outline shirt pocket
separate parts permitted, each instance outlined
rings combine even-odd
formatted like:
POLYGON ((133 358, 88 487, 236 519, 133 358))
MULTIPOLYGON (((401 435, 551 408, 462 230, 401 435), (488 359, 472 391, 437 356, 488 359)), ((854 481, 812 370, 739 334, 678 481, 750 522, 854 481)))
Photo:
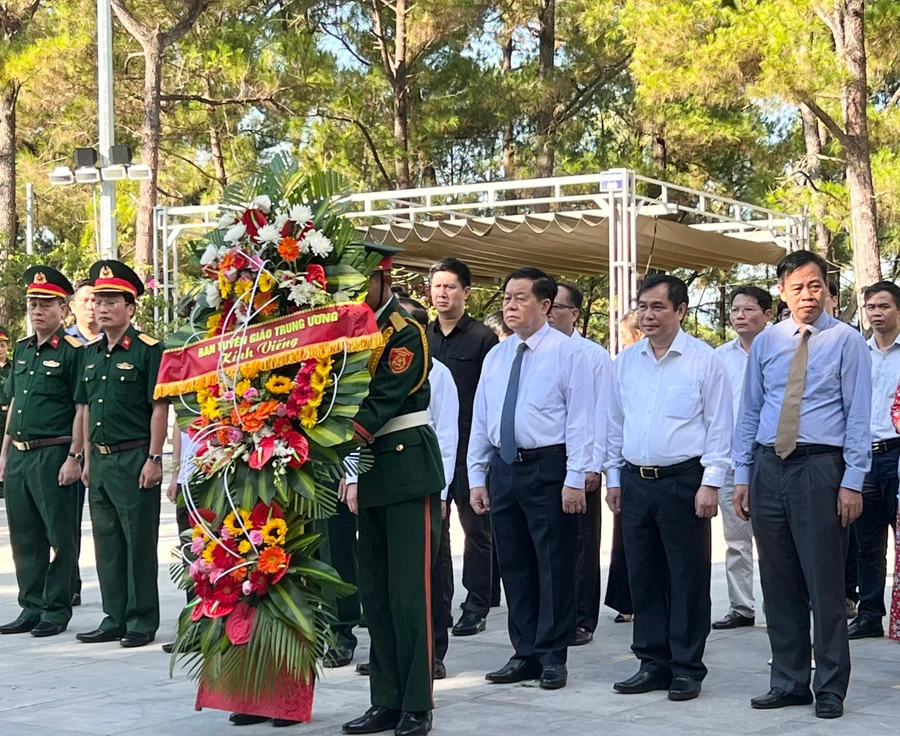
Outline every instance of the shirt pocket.
POLYGON ((525 381, 520 381, 519 392, 519 403, 524 403, 538 410, 548 410, 563 403, 558 385, 559 381, 559 376, 549 373, 535 375, 526 385, 525 381))
POLYGON ((33 388, 35 394, 47 396, 58 396, 66 394, 68 390, 66 383, 66 373, 63 365, 56 361, 44 361, 35 372, 36 372, 33 388))
POLYGON ((819 392, 823 390, 834 391, 839 388, 840 382, 840 368, 839 364, 823 365, 812 364, 808 366, 806 380, 805 393, 819 392))
POLYGON ((678 386, 665 389, 664 408, 664 416, 668 418, 686 420, 692 419, 697 413, 700 397, 698 388, 686 386, 677 387, 678 386))

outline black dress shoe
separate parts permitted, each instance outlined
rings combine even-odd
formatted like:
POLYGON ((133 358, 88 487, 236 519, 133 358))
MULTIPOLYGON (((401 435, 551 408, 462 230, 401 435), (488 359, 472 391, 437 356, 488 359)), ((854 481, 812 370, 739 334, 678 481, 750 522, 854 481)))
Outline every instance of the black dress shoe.
POLYGON ((282 719, 272 719, 272 726, 276 728, 289 727, 301 723, 301 721, 282 719))
POLYGON ((593 639, 593 633, 587 629, 582 627, 577 627, 574 643, 574 646, 582 646, 590 643, 593 639))
POLYGON ((343 724, 342 731, 346 734, 367 734, 393 730, 398 726, 401 716, 400 711, 389 709, 379 706, 372 706, 362 717, 343 724))
POLYGON ((37 620, 30 620, 21 617, 6 625, 0 626, 0 634, 14 634, 27 633, 33 630, 38 625, 39 621, 37 620))
POLYGON ((816 701, 815 712, 816 717, 824 719, 834 719, 843 716, 843 702, 837 695, 830 693, 822 693, 817 695, 816 701))
POLYGON ((82 598, 80 593, 74 593, 71 603, 72 607, 77 607, 82 605, 82 598))
POLYGON ((747 617, 735 611, 731 611, 721 620, 712 623, 712 629, 721 630, 733 629, 743 627, 753 627, 755 624, 755 617, 747 617))
POLYGON ((755 709, 775 709, 792 706, 810 705, 813 701, 812 693, 808 692, 804 694, 791 694, 779 688, 772 688, 769 692, 764 695, 751 699, 751 707, 755 709))
POLYGON ((497 599, 492 599, 490 602, 490 607, 493 608, 500 607, 501 603, 501 599, 499 598, 495 598, 497 599))
POLYGON ((541 675, 539 684, 542 689, 553 690, 564 688, 567 683, 567 668, 565 664, 550 664, 544 666, 541 675))
POLYGON ((630 623, 633 618, 633 614, 626 614, 618 613, 614 620, 614 623, 630 623))
POLYGON ((326 653, 323 659, 323 666, 330 668, 338 668, 347 666, 352 662, 354 654, 354 649, 344 646, 338 645, 329 649, 326 653))
POLYGON ((542 669, 537 661, 518 659, 513 658, 503 667, 496 671, 486 674, 485 679, 490 682, 497 684, 510 684, 524 681, 537 679, 541 677, 542 669))
POLYGON ((100 629, 98 629, 93 631, 84 633, 80 633, 75 636, 77 640, 84 643, 103 643, 121 640, 122 635, 117 633, 100 629))
POLYGON ((881 620, 870 616, 866 614, 859 614, 850 624, 848 628, 848 635, 850 639, 879 638, 884 637, 884 630, 881 620))
POLYGON ((400 720, 395 729, 395 736, 423 736, 432 730, 432 711, 425 711, 423 712, 403 712, 401 716, 400 720))
POLYGON ((370 676, 370 666, 368 662, 365 663, 358 663, 356 669, 356 673, 363 676, 370 676))
POLYGON ((172 654, 174 652, 175 646, 174 642, 170 642, 162 645, 162 651, 168 654, 172 654))
POLYGON ((236 726, 243 726, 259 724, 271 720, 267 717, 248 714, 236 713, 232 713, 229 718, 229 721, 236 726))
POLYGON ((125 648, 133 648, 142 647, 148 645, 154 641, 155 637, 152 635, 134 632, 128 632, 120 639, 120 645, 125 648))
POLYGON ((447 672, 446 667, 443 661, 439 660, 435 660, 433 664, 433 680, 441 680, 447 678, 447 672))
POLYGON ((31 635, 38 638, 48 637, 57 635, 66 631, 67 626, 47 621, 41 621, 31 630, 31 635))
POLYGON ((452 629, 453 636, 470 636, 484 631, 486 627, 486 619, 478 617, 470 611, 465 611, 462 616, 452 629))
POLYGON ((672 683, 672 677, 641 670, 629 679, 614 684, 614 690, 622 694, 640 694, 658 690, 668 690, 672 683))
POLYGON ((673 680, 669 690, 668 699, 674 701, 685 701, 694 699, 698 697, 701 691, 701 682, 685 675, 676 675, 673 680))

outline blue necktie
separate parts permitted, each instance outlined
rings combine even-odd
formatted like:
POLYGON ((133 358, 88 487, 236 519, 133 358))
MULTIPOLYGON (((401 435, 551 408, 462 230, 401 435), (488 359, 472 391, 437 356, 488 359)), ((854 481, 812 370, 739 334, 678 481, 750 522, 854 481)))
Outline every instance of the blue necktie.
POLYGON ((522 342, 517 348, 517 352, 511 367, 509 379, 502 410, 500 428, 500 458, 510 466, 514 463, 518 455, 515 428, 515 416, 523 355, 528 346, 522 342))

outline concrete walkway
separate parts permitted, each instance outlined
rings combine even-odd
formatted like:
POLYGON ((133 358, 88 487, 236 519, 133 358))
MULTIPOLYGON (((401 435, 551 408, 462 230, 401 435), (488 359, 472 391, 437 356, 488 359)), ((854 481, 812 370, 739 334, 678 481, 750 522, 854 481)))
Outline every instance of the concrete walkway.
MULTIPOLYGON (((634 674, 637 665, 629 650, 631 625, 613 623, 611 612, 605 609, 594 643, 570 650, 570 685, 557 693, 524 686, 493 686, 484 681, 484 673, 505 663, 510 655, 504 609, 493 610, 484 634, 464 639, 452 638, 447 660, 448 679, 436 684, 435 734, 484 736, 552 733, 615 736, 647 736, 659 734, 834 734, 875 736, 900 734, 900 646, 886 639, 852 642, 853 671, 845 718, 828 722, 815 719, 812 706, 765 712, 751 710, 748 699, 767 690, 769 648, 764 626, 711 635, 705 661, 711 670, 700 699, 686 703, 670 703, 663 692, 631 697, 614 694, 611 683, 634 674)), ((26 635, 0 637, 0 736, 128 734, 132 736, 204 736, 223 733, 257 734, 273 732, 268 724, 234 731, 221 711, 194 712, 194 685, 179 671, 169 678, 169 658, 158 648, 172 630, 182 600, 169 581, 167 569, 176 534, 173 508, 164 500, 159 556, 163 623, 158 643, 144 649, 124 650, 116 644, 84 645, 75 641, 74 634, 96 628, 102 617, 87 517, 83 552, 84 602, 64 635, 42 641, 26 635)), ((368 682, 349 668, 327 672, 315 691, 314 722, 279 731, 288 734, 339 734, 341 723, 363 713, 368 706, 368 682)), ((17 616, 16 587, 4 510, 0 512, 0 619, 4 624, 17 616)), ((727 610, 722 543, 717 542, 714 554, 713 613, 717 618, 727 610)), ((610 521, 605 519, 603 559, 608 560, 610 521)), ((357 662, 366 659, 367 637, 363 629, 357 662)), ((463 548, 458 527, 453 536, 455 553, 463 548)), ((721 541, 721 526, 717 519, 713 535, 721 541)))

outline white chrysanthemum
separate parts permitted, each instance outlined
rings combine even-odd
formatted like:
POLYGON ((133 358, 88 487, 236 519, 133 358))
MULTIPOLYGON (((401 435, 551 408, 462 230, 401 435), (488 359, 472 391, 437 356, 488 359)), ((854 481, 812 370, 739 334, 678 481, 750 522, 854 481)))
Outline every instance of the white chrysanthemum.
POLYGON ((224 237, 224 241, 232 243, 237 243, 245 237, 246 233, 246 226, 242 223, 239 222, 229 228, 224 237))
POLYGON ((207 266, 211 265, 219 260, 219 248, 213 244, 209 244, 206 248, 200 260, 201 266, 207 266))
POLYGON ((267 195, 263 194, 256 197, 251 204, 251 208, 258 209, 267 214, 270 212, 272 205, 271 198, 267 195))
POLYGON ((281 239, 280 230, 273 225, 269 224, 259 228, 256 239, 259 243, 278 243, 281 239))
POLYGON ((299 282, 290 288, 289 297, 290 300, 299 306, 304 306, 312 303, 318 290, 313 284, 306 282, 299 282))
POLYGON ((331 253, 333 249, 333 245, 329 238, 316 230, 312 230, 307 235, 303 243, 304 249, 318 257, 324 257, 331 253))
POLYGON ((230 228, 237 220, 236 214, 232 211, 227 211, 223 213, 218 221, 218 229, 226 230, 230 228))
POLYGON ((289 220, 289 216, 285 213, 279 213, 274 221, 274 225, 280 234, 281 233, 285 225, 289 220))
POLYGON ((312 211, 308 206, 301 204, 295 204, 290 208, 289 216, 292 221, 300 224, 304 224, 311 220, 312 220, 312 211))
POLYGON ((219 307, 221 303, 221 297, 217 281, 206 283, 205 295, 207 304, 210 308, 215 309, 219 307))

